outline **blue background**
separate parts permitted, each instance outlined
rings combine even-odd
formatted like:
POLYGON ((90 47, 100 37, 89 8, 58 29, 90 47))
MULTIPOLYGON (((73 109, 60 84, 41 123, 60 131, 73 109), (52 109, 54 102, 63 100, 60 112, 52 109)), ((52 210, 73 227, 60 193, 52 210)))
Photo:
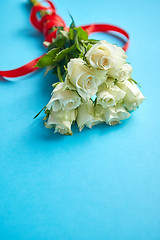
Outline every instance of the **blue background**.
MULTIPOLYGON (((133 66, 133 78, 141 84, 143 93, 146 97, 144 103, 133 113, 131 118, 116 127, 109 127, 104 124, 95 127, 91 130, 86 129, 79 133, 77 127, 73 127, 74 133, 72 137, 55 134, 43 127, 43 121, 44 113, 34 121, 33 116, 49 101, 54 79, 51 73, 44 78, 44 70, 35 73, 24 77, 7 82, 1 79, 0 84, 0 239, 5 240, 92 240, 160 240, 160 234, 160 117, 159 101, 160 83, 159 75, 160 61, 160 49, 159 45, 160 33, 160 17, 159 13, 160 1, 137 1, 117 1, 94 0, 90 1, 55 0, 56 7, 59 14, 66 21, 67 25, 71 24, 68 9, 73 16, 77 25, 87 24, 95 22, 115 24, 127 30, 131 37, 130 47, 128 51, 128 60, 133 66)), ((30 7, 27 0, 7 0, 1 3, 0 25, 0 70, 6 70, 16 68, 39 56, 44 53, 45 49, 42 44, 43 36, 32 27, 29 21, 30 7)), ((105 39, 122 46, 122 42, 104 34, 92 34, 94 38, 105 39)))

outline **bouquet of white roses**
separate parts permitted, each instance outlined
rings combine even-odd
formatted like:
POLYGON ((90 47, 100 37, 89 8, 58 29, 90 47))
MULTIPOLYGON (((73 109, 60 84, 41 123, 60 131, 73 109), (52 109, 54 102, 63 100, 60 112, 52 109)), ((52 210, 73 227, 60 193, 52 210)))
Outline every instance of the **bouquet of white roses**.
POLYGON ((80 28, 76 28, 73 21, 68 31, 64 31, 63 27, 58 27, 57 36, 52 43, 44 42, 44 44, 48 46, 48 52, 40 59, 36 65, 36 67, 47 67, 46 73, 51 70, 57 75, 59 81, 53 84, 54 89, 49 103, 45 107, 46 119, 45 126, 47 128, 55 128, 55 132, 58 132, 62 134, 72 134, 71 127, 72 123, 76 121, 80 131, 86 126, 90 128, 94 125, 104 122, 109 125, 119 124, 121 121, 130 117, 130 112, 136 109, 139 105, 143 101, 144 97, 138 88, 135 81, 132 78, 132 67, 126 61, 126 54, 123 49, 104 40, 102 41, 88 39, 87 32, 80 28))
MULTIPOLYGON (((71 129, 72 123, 77 122, 80 132, 85 126, 90 128, 94 125, 104 122, 109 125, 119 124, 121 121, 130 117, 130 112, 136 109, 139 105, 143 101, 144 97, 137 86, 137 82, 132 79, 132 67, 126 61, 127 57, 125 51, 121 48, 104 40, 100 41, 88 38, 89 33, 97 31, 115 31, 122 34, 129 39, 129 35, 124 30, 113 25, 101 24, 93 24, 80 27, 76 27, 73 18, 69 29, 62 18, 57 14, 53 3, 48 0, 44 0, 50 7, 44 7, 36 0, 30 0, 34 6, 31 11, 30 19, 32 24, 45 35, 44 45, 48 48, 48 52, 43 56, 33 60, 27 64, 17 69, 6 71, 0 71, 0 75, 4 77, 19 77, 34 71, 38 68, 46 67, 46 72, 51 71, 58 76, 58 81, 53 84, 54 89, 50 100, 46 106, 34 117, 37 117, 42 110, 45 109, 45 124, 46 128, 54 128, 56 132, 63 134, 72 135, 71 129), (37 17, 40 13, 40 18, 37 17)), ((128 46, 128 41, 123 48, 126 50, 128 46)))

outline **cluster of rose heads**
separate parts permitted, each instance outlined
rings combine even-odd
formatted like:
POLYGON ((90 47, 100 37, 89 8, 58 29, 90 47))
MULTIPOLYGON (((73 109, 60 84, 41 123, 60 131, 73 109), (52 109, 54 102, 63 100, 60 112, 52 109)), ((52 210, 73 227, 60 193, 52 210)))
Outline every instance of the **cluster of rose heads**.
POLYGON ((126 61, 126 54, 122 48, 104 41, 100 41, 93 45, 82 58, 71 58, 67 65, 67 74, 64 82, 59 82, 54 89, 50 100, 46 107, 47 120, 45 123, 46 128, 55 128, 55 132, 58 132, 62 134, 72 134, 71 127, 72 123, 76 121, 80 131, 86 126, 90 128, 94 125, 104 122, 109 125, 119 124, 121 121, 130 117, 130 112, 136 109, 139 105, 143 101, 144 97, 138 88, 135 82, 131 77, 132 72, 132 68, 126 61))

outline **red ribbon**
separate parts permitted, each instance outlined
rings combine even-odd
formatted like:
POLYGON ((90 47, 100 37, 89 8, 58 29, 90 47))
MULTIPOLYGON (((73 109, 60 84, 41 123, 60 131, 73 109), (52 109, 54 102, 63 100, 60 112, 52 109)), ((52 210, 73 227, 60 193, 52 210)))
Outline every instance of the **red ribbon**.
MULTIPOLYGON (((45 41, 52 42, 52 41, 56 36, 56 30, 51 32, 50 31, 53 27, 62 26, 63 26, 66 31, 68 29, 63 20, 60 16, 56 14, 56 12, 55 7, 51 1, 47 0, 45 0, 49 5, 49 7, 45 7, 41 5, 37 5, 32 7, 31 13, 30 16, 30 20, 32 24, 35 28, 43 33, 45 37, 45 41), (37 13, 42 10, 46 10, 49 14, 45 15, 39 19, 38 20, 37 13)), ((94 32, 105 32, 107 33, 113 31, 121 34, 127 38, 127 41, 123 47, 125 51, 128 49, 129 43, 129 34, 124 30, 123 29, 113 25, 103 24, 91 24, 89 25, 81 26, 82 28, 83 29, 87 31, 88 35, 94 32)), ((39 68, 34 67, 37 62, 43 55, 39 57, 20 67, 13 70, 4 71, 0 71, 0 75, 3 77, 11 78, 23 76, 37 70, 39 68)))

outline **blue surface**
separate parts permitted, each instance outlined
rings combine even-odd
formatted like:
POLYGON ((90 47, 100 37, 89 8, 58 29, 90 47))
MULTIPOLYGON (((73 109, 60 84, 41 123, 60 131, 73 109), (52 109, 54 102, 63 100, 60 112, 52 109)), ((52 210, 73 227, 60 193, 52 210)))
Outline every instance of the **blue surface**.
MULTIPOLYGON (((56 0, 55 2, 58 12, 69 25, 70 21, 68 9, 78 25, 96 22, 104 22, 114 24, 124 28, 130 33, 131 39, 130 47, 128 51, 128 60, 134 68, 133 76, 142 86, 142 91, 146 99, 139 109, 133 113, 131 118, 119 126, 111 127, 104 125, 95 126, 92 130, 86 129, 79 133, 75 126, 73 136, 61 136, 43 127, 43 114, 34 121, 33 116, 48 102, 52 88, 53 78, 50 74, 44 78, 43 70, 29 76, 14 80, 10 82, 0 81, 0 216, 0 240, 7 240, 154 240, 160 240, 160 121, 159 100, 160 94, 159 63, 160 49, 159 45, 160 31, 160 17, 159 13, 160 1, 137 1, 107 1, 103 0, 97 1, 72 1, 56 0)), ((41 55, 45 50, 42 44, 43 36, 32 27, 29 22, 30 9, 26 0, 8 0, 1 3, 0 21, 1 25, 0 52, 0 69, 14 69, 41 55)), ((114 43, 123 44, 112 37, 101 34, 94 34, 93 37, 107 39, 114 43)))

